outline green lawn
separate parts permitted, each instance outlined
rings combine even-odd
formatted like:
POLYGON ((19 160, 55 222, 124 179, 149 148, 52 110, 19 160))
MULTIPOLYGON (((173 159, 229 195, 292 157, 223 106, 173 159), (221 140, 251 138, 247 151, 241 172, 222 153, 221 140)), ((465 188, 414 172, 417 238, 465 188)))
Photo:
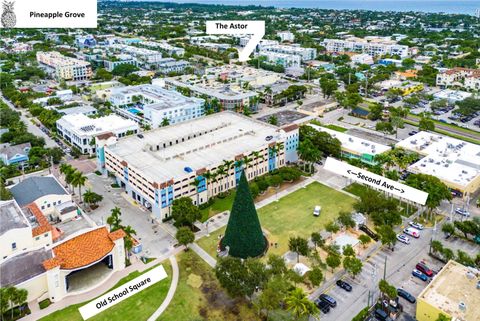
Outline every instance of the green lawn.
POLYGON ((209 266, 191 250, 177 255, 180 275, 178 285, 173 299, 170 304, 164 312, 157 320, 164 321, 214 320, 220 321, 235 320, 242 320, 249 321, 258 319, 253 310, 248 308, 244 301, 231 299, 221 288, 217 280, 211 267, 209 266))
POLYGON ((344 133, 344 132, 348 131, 348 129, 343 127, 332 124, 327 124, 329 125, 325 125, 324 127, 340 132, 344 133))
POLYGON ((202 217, 200 221, 204 222, 210 217, 227 210, 231 210, 231 206, 232 206, 235 195, 235 191, 231 190, 229 194, 224 199, 216 197, 214 203, 210 206, 207 208, 201 210, 202 217))
MULTIPOLYGON (((169 261, 165 261, 163 265, 168 276, 167 278, 153 285, 104 311, 89 319, 92 321, 131 320, 147 320, 161 304, 166 296, 171 282, 171 266, 169 261)), ((41 321, 84 321, 78 309, 89 302, 85 302, 80 304, 72 305, 64 309, 55 312, 39 320, 41 321)), ((119 281, 114 287, 106 292, 118 287, 141 275, 142 273, 135 271, 119 281)))
MULTIPOLYGON (((267 232, 270 243, 278 242, 278 248, 271 247, 268 252, 283 255, 288 249, 288 239, 292 236, 298 236, 309 237, 312 232, 322 230, 326 223, 336 218, 341 211, 352 211, 355 199, 345 194, 317 182, 314 182, 280 199, 258 210, 259 217, 263 230, 267 232), (320 205, 322 209, 320 217, 313 217, 313 210, 316 205, 320 205)), ((218 234, 224 234, 225 227, 208 236, 203 238, 197 243, 203 248, 212 255, 216 255, 216 249, 218 242, 218 234)))

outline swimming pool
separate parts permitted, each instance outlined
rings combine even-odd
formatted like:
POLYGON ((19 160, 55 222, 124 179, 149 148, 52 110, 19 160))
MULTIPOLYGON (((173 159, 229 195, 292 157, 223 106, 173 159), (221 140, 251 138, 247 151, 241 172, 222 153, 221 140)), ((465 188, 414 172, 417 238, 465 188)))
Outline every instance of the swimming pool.
POLYGON ((140 110, 136 108, 130 108, 127 110, 131 113, 136 114, 141 113, 141 110, 140 110))

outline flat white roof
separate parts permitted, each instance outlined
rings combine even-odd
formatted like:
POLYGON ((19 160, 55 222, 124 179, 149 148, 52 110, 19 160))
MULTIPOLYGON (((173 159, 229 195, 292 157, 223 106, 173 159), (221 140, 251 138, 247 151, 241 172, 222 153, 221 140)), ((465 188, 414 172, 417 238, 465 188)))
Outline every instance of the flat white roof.
POLYGON ((63 126, 68 126, 68 129, 73 130, 82 135, 96 135, 101 134, 107 132, 115 132, 122 129, 127 129, 131 127, 135 127, 138 128, 138 126, 134 121, 127 119, 121 117, 116 115, 110 115, 102 117, 96 118, 91 118, 83 114, 70 114, 64 116, 57 121, 59 123, 63 126))
POLYGON ((105 148, 127 162, 129 167, 142 171, 145 177, 157 182, 162 182, 177 177, 181 177, 189 174, 185 169, 190 168, 193 172, 200 169, 215 166, 225 160, 232 160, 236 156, 242 154, 248 154, 252 151, 261 149, 271 143, 283 138, 284 131, 274 126, 231 112, 223 112, 165 127, 159 128, 143 133, 141 138, 136 135, 119 139, 114 145, 105 148), (187 139, 195 134, 196 138, 187 139), (173 142, 171 147, 168 142, 173 142), (162 147, 165 142, 167 147, 162 147), (182 138, 186 139, 182 142, 182 138))
POLYGON ((426 156, 409 167, 410 171, 436 176, 445 181, 465 187, 473 181, 476 177, 480 175, 480 145, 470 143, 457 139, 445 136, 422 131, 403 140, 396 144, 396 146, 417 152, 426 156))
POLYGON ((359 154, 364 154, 375 155, 383 153, 391 149, 391 147, 386 145, 381 144, 364 139, 327 128, 311 124, 308 125, 312 127, 319 131, 327 132, 329 134, 333 137, 339 139, 342 145, 342 148, 357 152, 359 154))

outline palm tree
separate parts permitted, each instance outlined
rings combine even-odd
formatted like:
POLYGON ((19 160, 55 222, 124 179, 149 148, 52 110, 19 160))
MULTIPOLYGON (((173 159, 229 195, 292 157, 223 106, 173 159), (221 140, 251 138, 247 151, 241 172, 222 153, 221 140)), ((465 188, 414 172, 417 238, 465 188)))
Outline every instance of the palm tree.
POLYGON ((162 127, 168 126, 170 123, 169 119, 166 117, 162 119, 161 126, 162 127))
POLYGON ((264 157, 263 154, 259 151, 254 151, 249 155, 252 156, 255 161, 255 176, 257 176, 259 175, 258 171, 258 167, 259 159, 262 159, 263 161, 264 157))
POLYGON ((196 177, 193 182, 190 183, 190 185, 195 186, 196 198, 196 204, 197 206, 201 205, 199 203, 199 195, 198 188, 201 182, 201 180, 196 177))
POLYGON ((82 203, 82 200, 81 187, 84 186, 87 179, 87 177, 83 175, 83 173, 79 171, 75 171, 72 178, 72 185, 74 186, 78 186, 79 190, 80 203, 82 203))
POLYGON ((121 215, 121 211, 119 207, 116 207, 111 210, 111 214, 107 219, 107 225, 108 223, 110 227, 110 231, 112 231, 112 232, 119 229, 121 226, 121 221, 120 217, 121 215))
POLYGON ((74 169, 70 164, 66 163, 62 163, 59 168, 60 172, 60 173, 64 175, 64 178, 68 186, 71 183, 67 180, 67 176, 69 176, 74 170, 74 169))
POLYGON ((124 245, 126 253, 125 253, 127 258, 129 258, 129 253, 133 246, 133 239, 132 235, 136 235, 136 231, 129 225, 121 227, 122 228, 126 235, 124 239, 124 245))
POLYGON ((88 189, 84 192, 83 196, 84 202, 88 204, 89 204, 90 208, 92 208, 92 205, 96 205, 99 202, 103 200, 103 196, 96 193, 95 193, 89 189, 88 189))
POLYGON ((310 301, 304 292, 301 288, 296 288, 291 291, 285 300, 287 310, 292 312, 297 318, 313 314, 318 313, 318 309, 312 301, 310 301))
POLYGON ((221 189, 223 192, 223 179, 226 173, 225 166, 223 165, 219 165, 215 174, 215 176, 218 176, 220 178, 221 182, 221 189))
POLYGON ((230 171, 234 165, 235 162, 232 160, 223 160, 224 163, 222 164, 225 166, 226 172, 227 184, 228 186, 228 180, 230 175, 230 171))
POLYGON ((202 174, 206 182, 207 194, 207 202, 209 198, 209 188, 211 181, 212 177, 213 179, 213 175, 210 171, 206 171, 206 172, 202 174))
POLYGON ((242 160, 244 171, 247 178, 248 181, 248 168, 252 160, 252 158, 247 157, 249 156, 244 156, 242 160))

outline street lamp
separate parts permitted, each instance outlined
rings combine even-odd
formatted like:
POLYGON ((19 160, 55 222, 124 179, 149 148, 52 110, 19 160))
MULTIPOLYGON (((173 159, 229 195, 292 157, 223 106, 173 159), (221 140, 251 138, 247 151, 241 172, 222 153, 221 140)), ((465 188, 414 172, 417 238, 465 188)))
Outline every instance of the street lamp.
POLYGON ((206 222, 206 236, 209 237, 210 236, 208 228, 210 222, 208 219, 206 222))

